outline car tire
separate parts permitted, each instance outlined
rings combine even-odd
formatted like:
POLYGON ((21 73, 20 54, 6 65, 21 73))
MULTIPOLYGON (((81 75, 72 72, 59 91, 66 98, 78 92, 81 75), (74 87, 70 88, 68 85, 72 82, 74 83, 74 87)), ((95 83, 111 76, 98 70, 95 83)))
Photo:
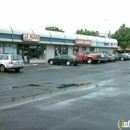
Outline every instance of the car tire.
POLYGON ((5 66, 3 65, 0 66, 0 71, 3 72, 7 71, 6 70, 5 66))
POLYGON ((20 68, 16 68, 15 71, 18 72, 20 71, 20 68))
POLYGON ((92 64, 93 61, 92 58, 88 58, 87 61, 88 64, 92 64))
POLYGON ((125 59, 123 57, 119 60, 123 61, 125 59))
POLYGON ((77 66, 77 64, 73 64, 76 66, 77 66))
POLYGON ((51 65, 53 65, 54 64, 52 60, 48 63, 51 65))
POLYGON ((68 66, 70 66, 71 63, 69 62, 71 61, 67 61, 66 64, 68 66))

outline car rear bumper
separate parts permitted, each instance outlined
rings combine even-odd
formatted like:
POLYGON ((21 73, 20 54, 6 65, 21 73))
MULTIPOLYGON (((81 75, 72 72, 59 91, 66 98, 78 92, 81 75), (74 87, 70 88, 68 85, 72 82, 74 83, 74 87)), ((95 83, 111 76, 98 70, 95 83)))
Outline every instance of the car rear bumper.
POLYGON ((24 68, 24 65, 21 66, 21 65, 17 66, 6 66, 6 69, 13 69, 20 68, 24 68))
POLYGON ((106 62, 110 60, 107 58, 100 58, 99 61, 102 62, 106 62))

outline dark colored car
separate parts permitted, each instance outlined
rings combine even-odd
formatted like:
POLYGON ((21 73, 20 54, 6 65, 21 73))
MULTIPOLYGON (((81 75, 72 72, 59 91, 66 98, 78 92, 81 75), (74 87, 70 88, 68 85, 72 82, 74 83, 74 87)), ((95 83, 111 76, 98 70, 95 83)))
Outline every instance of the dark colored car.
POLYGON ((53 58, 49 59, 48 58, 48 63, 52 65, 55 64, 64 64, 69 65, 73 64, 74 65, 81 64, 82 63, 81 59, 80 59, 73 55, 63 54, 61 55, 59 55, 53 58))
POLYGON ((124 53, 120 53, 118 54, 119 60, 128 60, 129 59, 128 55, 127 55, 124 53))

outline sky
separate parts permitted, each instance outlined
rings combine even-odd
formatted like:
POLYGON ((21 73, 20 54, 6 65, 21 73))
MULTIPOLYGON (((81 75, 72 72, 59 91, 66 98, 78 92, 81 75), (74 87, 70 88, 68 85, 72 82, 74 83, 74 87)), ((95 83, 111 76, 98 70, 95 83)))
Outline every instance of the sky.
POLYGON ((130 27, 130 21, 129 0, 0 0, 0 25, 7 25, 14 26, 22 28, 28 28, 44 30, 46 26, 55 26, 63 30, 67 33, 75 33, 77 29, 85 29, 94 31, 98 31, 101 33, 108 33, 110 29, 111 33, 115 33, 116 29, 117 31, 121 25, 124 24, 128 27, 130 27))

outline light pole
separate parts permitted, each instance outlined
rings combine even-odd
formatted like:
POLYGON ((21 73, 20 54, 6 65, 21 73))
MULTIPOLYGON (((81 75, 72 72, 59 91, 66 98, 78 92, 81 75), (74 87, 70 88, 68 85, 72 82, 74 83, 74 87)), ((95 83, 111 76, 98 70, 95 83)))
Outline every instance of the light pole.
MULTIPOLYGON (((107 19, 101 19, 99 20, 98 21, 98 33, 100 36, 100 21, 107 21, 107 19)), ((107 35, 107 31, 106 29, 106 33, 107 35)))

